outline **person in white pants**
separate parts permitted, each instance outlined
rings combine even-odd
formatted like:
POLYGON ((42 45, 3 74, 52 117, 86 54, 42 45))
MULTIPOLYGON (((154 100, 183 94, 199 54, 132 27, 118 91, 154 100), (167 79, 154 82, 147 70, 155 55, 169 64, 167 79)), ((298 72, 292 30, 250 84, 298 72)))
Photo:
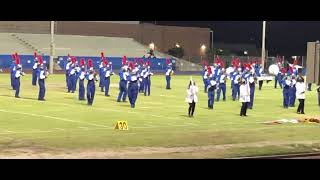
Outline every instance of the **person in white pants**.
POLYGON ((305 85, 304 78, 301 76, 300 75, 297 79, 296 88, 296 98, 298 99, 299 103, 299 105, 297 111, 298 114, 305 114, 304 110, 305 94, 306 87, 305 85))
POLYGON ((199 90, 194 81, 190 80, 189 87, 188 85, 187 93, 186 102, 190 103, 189 104, 188 115, 189 117, 193 117, 194 112, 195 108, 196 102, 198 102, 198 98, 197 94, 199 90))
POLYGON ((240 96, 239 100, 242 104, 241 110, 240 112, 240 116, 247 116, 246 114, 248 106, 248 104, 250 101, 250 89, 249 84, 245 79, 241 79, 240 92, 240 96))

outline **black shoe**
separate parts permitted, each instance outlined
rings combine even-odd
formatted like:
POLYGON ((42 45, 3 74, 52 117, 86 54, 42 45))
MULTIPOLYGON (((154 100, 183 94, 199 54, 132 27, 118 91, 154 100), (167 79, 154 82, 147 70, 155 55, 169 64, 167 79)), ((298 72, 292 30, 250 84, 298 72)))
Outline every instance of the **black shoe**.
POLYGON ((301 114, 306 114, 303 112, 301 112, 301 114))
POLYGON ((40 101, 45 101, 45 99, 37 99, 40 101))
POLYGON ((105 95, 108 97, 110 97, 110 95, 105 95))
POLYGON ((243 115, 246 116, 248 115, 243 115))
POLYGON ((120 100, 117 100, 117 102, 120 102, 120 100))
POLYGON ((20 96, 15 96, 15 98, 20 98, 20 96))

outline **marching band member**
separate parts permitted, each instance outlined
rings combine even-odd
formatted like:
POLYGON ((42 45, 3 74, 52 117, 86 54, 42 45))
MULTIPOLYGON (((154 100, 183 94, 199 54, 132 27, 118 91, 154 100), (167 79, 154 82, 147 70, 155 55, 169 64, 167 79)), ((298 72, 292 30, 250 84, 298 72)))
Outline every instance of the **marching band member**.
POLYGON ((69 73, 70 65, 72 64, 70 55, 68 54, 67 62, 65 67, 66 79, 66 86, 68 90, 69 88, 69 82, 70 84, 69 79, 69 73))
POLYGON ((45 87, 45 80, 48 76, 49 73, 46 71, 44 66, 43 61, 41 56, 39 56, 39 61, 40 67, 37 73, 38 79, 39 91, 38 100, 41 101, 45 101, 44 97, 45 97, 46 88, 45 87))
POLYGON ((15 89, 15 76, 14 72, 16 71, 16 65, 17 67, 16 61, 16 57, 19 55, 16 53, 14 54, 12 54, 12 62, 10 66, 10 72, 11 86, 14 91, 15 89))
POLYGON ((306 89, 304 81, 304 78, 301 76, 300 75, 297 79, 296 88, 296 96, 299 101, 299 105, 297 111, 298 114, 305 114, 304 109, 305 93, 305 89, 306 89))
POLYGON ((77 90, 78 78, 81 71, 81 69, 77 60, 75 56, 75 61, 76 59, 75 64, 75 73, 76 75, 75 79, 74 88, 73 88, 75 92, 77 90))
POLYGON ((147 67, 147 71, 145 72, 143 76, 145 80, 144 83, 145 81, 144 86, 144 96, 146 96, 148 92, 148 97, 149 95, 150 97, 150 92, 151 80, 151 76, 154 74, 151 72, 151 68, 150 66, 151 64, 149 60, 146 63, 147 67))
POLYGON ((119 90, 120 90, 117 100, 117 102, 120 102, 121 98, 123 102, 126 102, 127 90, 127 79, 128 75, 129 75, 127 71, 128 71, 128 66, 126 65, 127 61, 126 56, 124 56, 122 60, 122 67, 120 72, 119 73, 120 80, 119 85, 119 90))
POLYGON ((173 75, 172 64, 170 61, 170 59, 166 59, 166 61, 167 67, 165 72, 166 80, 166 89, 171 89, 170 85, 171 77, 172 73, 173 75))
POLYGON ((104 54, 105 53, 101 52, 101 61, 99 67, 99 78, 100 76, 99 87, 101 88, 101 92, 104 92, 104 79, 106 79, 102 77, 104 77, 104 71, 106 67, 105 60, 106 62, 106 57, 105 59, 104 54))
POLYGON ((217 83, 214 76, 213 75, 211 68, 212 67, 208 67, 208 71, 209 77, 207 81, 208 85, 207 89, 208 95, 208 107, 209 109, 213 109, 214 101, 215 91, 217 87, 217 83))
POLYGON ((240 96, 239 100, 242 104, 241 110, 240 112, 240 116, 247 116, 246 114, 248 106, 248 104, 250 101, 250 91, 249 84, 245 79, 241 79, 240 82, 241 83, 240 88, 240 96))
POLYGON ((291 83, 289 89, 289 105, 290 107, 294 107, 295 106, 296 92, 296 79, 294 75, 292 75, 291 79, 291 83))
POLYGON ((250 102, 248 104, 248 108, 251 109, 253 108, 254 97, 255 91, 255 86, 257 79, 255 75, 254 69, 253 67, 250 71, 250 74, 248 78, 247 77, 248 84, 249 82, 250 94, 250 102))
POLYGON ((233 74, 233 81, 232 96, 233 101, 234 101, 238 98, 239 100, 240 90, 239 92, 240 85, 241 81, 240 83, 241 73, 241 68, 239 68, 235 71, 237 72, 233 74))
POLYGON ((34 52, 34 64, 32 68, 32 85, 35 86, 36 86, 37 78, 37 72, 39 68, 39 66, 37 54, 38 53, 34 52))
POLYGON ((208 73, 208 67, 210 66, 204 65, 204 68, 202 72, 202 77, 204 85, 204 92, 207 93, 207 89, 208 83, 207 85, 208 73))
POLYGON ((135 108, 135 103, 137 99, 138 93, 138 88, 139 90, 138 84, 138 80, 137 76, 138 68, 135 68, 132 62, 129 62, 130 75, 128 77, 128 96, 131 107, 131 108, 135 108))
POLYGON ((216 101, 219 102, 220 98, 221 90, 223 94, 223 101, 226 101, 226 83, 227 75, 224 69, 223 68, 220 72, 220 74, 217 79, 217 80, 219 83, 218 87, 219 87, 217 91, 217 97, 216 101))
POLYGON ((291 81, 290 77, 289 76, 285 76, 282 81, 283 93, 283 107, 287 109, 289 105, 289 92, 291 81))
POLYGON ((110 79, 113 74, 114 76, 114 72, 112 72, 112 62, 109 62, 109 64, 106 58, 105 63, 106 64, 107 64, 104 71, 105 71, 104 74, 104 84, 105 92, 105 96, 108 96, 106 97, 110 96, 109 93, 110 79))
POLYGON ((72 58, 72 62, 69 69, 68 73, 69 77, 68 76, 69 81, 68 88, 68 92, 69 94, 71 90, 71 93, 74 93, 75 91, 75 86, 77 75, 76 77, 76 73, 75 64, 76 60, 73 56, 72 58))
POLYGON ((259 90, 263 89, 262 88, 263 83, 263 79, 262 74, 264 73, 262 68, 261 64, 256 64, 255 71, 255 73, 257 77, 259 86, 259 90))
POLYGON ((92 59, 89 59, 88 62, 89 72, 87 72, 86 76, 87 82, 88 80, 87 87, 87 101, 89 106, 92 106, 94 100, 95 92, 95 82, 99 80, 97 79, 96 75, 97 75, 95 71, 94 71, 92 59))
POLYGON ((23 71, 22 70, 22 65, 20 63, 20 59, 18 55, 16 57, 16 70, 14 71, 15 83, 14 81, 15 87, 15 91, 16 89, 15 96, 16 98, 20 98, 19 94, 20 92, 20 77, 25 75, 23 71))
POLYGON ((196 103, 198 102, 198 98, 197 94, 198 92, 198 88, 193 80, 191 79, 189 83, 188 90, 187 88, 187 93, 186 102, 188 102, 189 103, 188 114, 189 117, 193 117, 194 112, 196 103))
POLYGON ((280 87, 282 90, 282 86, 281 81, 282 80, 284 75, 281 70, 283 68, 284 62, 282 58, 278 57, 276 58, 278 59, 277 63, 279 70, 279 71, 277 75, 275 75, 275 83, 274 88, 278 88, 277 87, 278 82, 280 87))
POLYGON ((81 67, 79 74, 78 79, 79 77, 79 100, 85 100, 85 93, 84 80, 86 76, 85 64, 85 60, 83 59, 84 58, 80 59, 80 69, 81 67))

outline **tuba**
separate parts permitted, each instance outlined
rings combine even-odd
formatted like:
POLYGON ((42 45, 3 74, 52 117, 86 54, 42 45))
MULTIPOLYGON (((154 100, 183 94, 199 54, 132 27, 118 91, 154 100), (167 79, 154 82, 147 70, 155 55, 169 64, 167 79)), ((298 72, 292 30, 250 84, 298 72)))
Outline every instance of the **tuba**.
POLYGON ((280 69, 278 65, 277 64, 273 64, 271 65, 270 65, 268 69, 269 73, 269 74, 274 75, 276 76, 276 74, 277 76, 280 71, 280 69))

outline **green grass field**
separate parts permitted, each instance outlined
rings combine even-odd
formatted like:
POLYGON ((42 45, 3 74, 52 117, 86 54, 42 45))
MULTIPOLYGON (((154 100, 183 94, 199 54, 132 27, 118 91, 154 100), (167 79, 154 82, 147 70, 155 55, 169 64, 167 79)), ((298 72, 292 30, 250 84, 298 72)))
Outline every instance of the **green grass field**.
MULTIPOLYGON (((226 102, 215 102, 213 110, 207 110, 207 96, 203 91, 203 84, 200 76, 193 77, 200 89, 199 100, 197 104, 194 118, 187 117, 188 104, 184 101, 190 76, 172 76, 172 90, 165 90, 165 76, 154 76, 151 85, 151 96, 146 97, 139 93, 135 109, 130 108, 129 103, 119 103, 115 101, 118 94, 118 76, 113 76, 111 82, 110 97, 106 97, 97 89, 94 103, 92 107, 88 107, 85 102, 78 101, 78 93, 72 94, 66 93, 64 75, 51 75, 46 82, 47 93, 45 102, 37 102, 38 88, 31 86, 31 74, 22 77, 20 99, 14 98, 14 91, 10 89, 9 74, 0 74, 0 158, 230 158, 234 157, 309 152, 318 151, 320 144, 319 124, 294 124, 266 125, 261 122, 274 120, 303 117, 295 113, 297 108, 282 109, 282 90, 273 88, 274 82, 265 83, 262 91, 256 91, 254 109, 248 111, 248 117, 239 117, 241 103, 237 101, 232 101, 230 97, 232 91, 228 85, 226 102), (128 120, 129 130, 125 131, 114 130, 115 123, 120 120, 128 120)), ((308 116, 319 115, 316 92, 307 92, 305 111, 308 116)))

